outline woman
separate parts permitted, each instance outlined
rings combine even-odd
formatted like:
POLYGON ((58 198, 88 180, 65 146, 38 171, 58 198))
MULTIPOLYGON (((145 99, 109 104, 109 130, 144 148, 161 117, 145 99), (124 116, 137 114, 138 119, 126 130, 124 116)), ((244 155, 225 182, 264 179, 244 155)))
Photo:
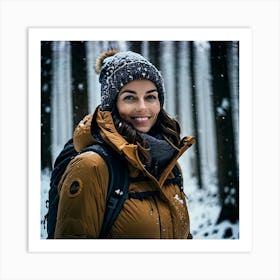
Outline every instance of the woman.
MULTIPOLYGON (((165 91, 162 77, 159 71, 147 60, 139 54, 132 52, 120 52, 116 50, 110 50, 101 54, 97 60, 96 69, 100 75, 99 80, 101 84, 101 105, 97 107, 94 114, 86 116, 75 129, 73 141, 75 149, 79 151, 99 141, 104 143, 123 156, 127 162, 129 175, 132 179, 128 189, 130 193, 150 192, 158 194, 143 199, 131 198, 126 200, 120 213, 109 231, 108 238, 151 238, 155 239, 164 238, 191 238, 189 218, 185 197, 179 186, 174 183, 165 185, 166 179, 174 177, 172 170, 178 159, 194 142, 193 136, 180 140, 180 129, 178 123, 167 115, 163 108, 165 91)), ((70 162, 59 184, 60 199, 55 234, 55 238, 98 238, 102 225, 104 214, 109 175, 107 166, 103 159, 97 154, 93 152, 86 152, 79 155, 70 162), (73 196, 69 191, 73 182, 78 182, 78 192, 73 196)))

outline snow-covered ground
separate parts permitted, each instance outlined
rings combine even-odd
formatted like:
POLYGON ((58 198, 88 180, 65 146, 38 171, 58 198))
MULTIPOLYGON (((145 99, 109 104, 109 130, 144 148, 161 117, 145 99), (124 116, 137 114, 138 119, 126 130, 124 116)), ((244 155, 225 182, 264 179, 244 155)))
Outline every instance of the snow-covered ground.
POLYGON ((225 221, 217 225, 216 222, 219 216, 221 209, 218 199, 217 190, 217 186, 208 186, 208 190, 199 189, 196 183, 196 179, 194 178, 185 186, 188 204, 188 206, 191 224, 191 231, 193 238, 198 239, 239 239, 239 223, 233 224, 228 221, 225 221))
MULTIPOLYGON (((194 239, 223 239, 227 238, 234 239, 239 239, 239 224, 232 224, 226 221, 216 226, 216 221, 219 215, 221 209, 218 201, 217 190, 215 186, 211 186, 206 190, 202 190, 198 188, 195 178, 187 182, 185 187, 191 224, 191 232, 194 239)), ((46 229, 44 229, 44 217, 47 212, 46 201, 48 197, 49 183, 49 178, 50 174, 48 170, 43 170, 41 173, 41 238, 43 239, 47 237, 46 229)))

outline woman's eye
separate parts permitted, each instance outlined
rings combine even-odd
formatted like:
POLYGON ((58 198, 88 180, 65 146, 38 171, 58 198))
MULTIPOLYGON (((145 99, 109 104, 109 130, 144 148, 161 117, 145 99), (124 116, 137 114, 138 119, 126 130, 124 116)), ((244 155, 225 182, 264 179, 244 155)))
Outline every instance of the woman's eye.
POLYGON ((134 96, 130 95, 128 95, 124 97, 124 100, 127 101, 133 101, 135 99, 134 96))
POLYGON ((157 98, 157 96, 150 94, 152 95, 147 95, 146 99, 147 97, 147 100, 156 100, 157 98))

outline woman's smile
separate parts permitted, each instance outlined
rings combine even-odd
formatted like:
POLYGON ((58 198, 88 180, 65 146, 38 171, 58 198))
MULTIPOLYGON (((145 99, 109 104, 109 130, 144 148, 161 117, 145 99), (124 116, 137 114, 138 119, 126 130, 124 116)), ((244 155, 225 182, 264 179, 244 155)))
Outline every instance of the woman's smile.
POLYGON ((147 123, 149 121, 150 117, 148 117, 142 116, 144 117, 140 116, 139 117, 137 116, 135 117, 131 117, 135 122, 140 123, 147 123))

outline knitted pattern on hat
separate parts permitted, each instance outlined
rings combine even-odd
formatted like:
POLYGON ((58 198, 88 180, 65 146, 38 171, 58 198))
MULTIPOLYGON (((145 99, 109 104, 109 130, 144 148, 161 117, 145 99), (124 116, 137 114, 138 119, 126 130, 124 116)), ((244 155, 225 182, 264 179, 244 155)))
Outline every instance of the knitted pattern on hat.
POLYGON ((97 60, 96 67, 97 73, 100 73, 99 80, 101 87, 101 109, 104 111, 111 111, 116 101, 117 96, 123 86, 133 80, 142 80, 144 79, 152 81, 156 85, 161 106, 163 107, 165 91, 163 79, 161 74, 153 64, 139 54, 131 51, 124 52, 120 52, 113 50, 101 54, 97 60))

